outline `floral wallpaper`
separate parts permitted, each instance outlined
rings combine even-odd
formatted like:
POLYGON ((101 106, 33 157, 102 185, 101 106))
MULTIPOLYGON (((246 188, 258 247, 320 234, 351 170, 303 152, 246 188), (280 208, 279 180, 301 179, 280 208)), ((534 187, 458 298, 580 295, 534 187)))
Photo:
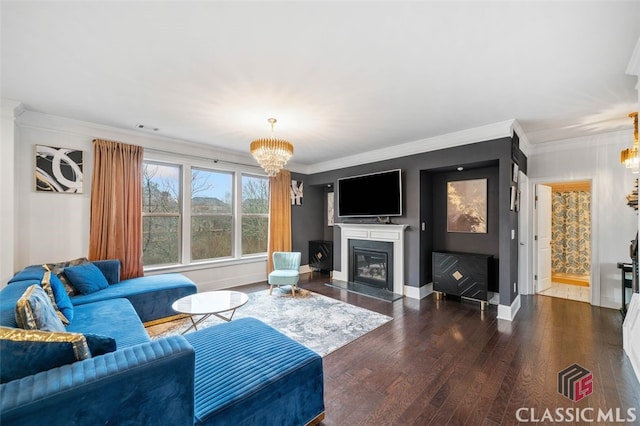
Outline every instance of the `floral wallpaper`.
POLYGON ((552 270, 556 273, 564 273, 580 275, 590 274, 590 260, 591 254, 590 239, 591 217, 590 213, 591 203, 591 194, 587 191, 569 191, 557 192, 552 193, 552 242, 551 246, 552 256, 552 270))

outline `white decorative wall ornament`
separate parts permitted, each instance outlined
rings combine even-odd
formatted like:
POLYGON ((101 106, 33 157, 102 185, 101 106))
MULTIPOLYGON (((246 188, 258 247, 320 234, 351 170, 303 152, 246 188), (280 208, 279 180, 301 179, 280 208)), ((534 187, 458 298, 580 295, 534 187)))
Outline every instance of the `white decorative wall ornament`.
POLYGON ((291 183, 291 205, 302 205, 303 197, 303 182, 301 181, 292 180, 291 183))

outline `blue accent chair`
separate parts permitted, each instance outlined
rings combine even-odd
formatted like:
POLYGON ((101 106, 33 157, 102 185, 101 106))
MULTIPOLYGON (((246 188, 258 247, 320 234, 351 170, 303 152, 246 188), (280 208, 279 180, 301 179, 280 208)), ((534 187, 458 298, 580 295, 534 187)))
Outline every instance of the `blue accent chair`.
POLYGON ((268 276, 268 283, 270 286, 269 294, 271 295, 273 286, 290 285, 292 294, 295 298, 295 291, 299 278, 299 269, 301 261, 301 252, 273 252, 273 259, 274 269, 268 276))

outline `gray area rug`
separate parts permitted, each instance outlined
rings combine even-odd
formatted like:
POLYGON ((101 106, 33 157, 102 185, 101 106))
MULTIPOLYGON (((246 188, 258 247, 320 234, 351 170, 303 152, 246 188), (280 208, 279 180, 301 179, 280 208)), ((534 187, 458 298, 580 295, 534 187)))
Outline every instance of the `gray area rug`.
MULTIPOLYGON (((323 356, 330 353, 391 320, 391 317, 384 315, 315 293, 302 289, 296 292, 296 298, 292 297, 289 286, 280 289, 274 288, 271 297, 268 290, 248 294, 249 301, 235 312, 234 318, 253 317, 259 319, 323 356)), ((152 339, 181 333, 191 325, 189 317, 146 328, 152 339)), ((197 326, 199 329, 222 323, 222 319, 212 316, 197 326)))

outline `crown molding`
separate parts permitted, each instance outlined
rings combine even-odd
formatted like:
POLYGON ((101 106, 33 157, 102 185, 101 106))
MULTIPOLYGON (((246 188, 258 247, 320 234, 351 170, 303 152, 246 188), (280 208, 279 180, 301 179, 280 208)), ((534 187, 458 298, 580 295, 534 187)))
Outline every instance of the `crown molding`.
POLYGON ((638 76, 640 79, 640 37, 636 44, 629 63, 626 70, 626 74, 638 76))
POLYGON ((532 145, 532 149, 530 155, 559 152, 570 150, 581 150, 586 148, 607 146, 612 145, 622 145, 626 144, 631 146, 633 140, 628 131, 616 131, 568 139, 551 141, 532 145))
MULTIPOLYGON (((233 151, 228 151, 211 145, 184 140, 172 138, 157 134, 147 135, 144 130, 126 129, 59 116, 26 110, 20 102, 19 107, 15 109, 20 113, 14 113, 18 127, 40 129, 57 133, 85 137, 89 139, 102 138, 122 141, 128 143, 137 144, 153 152, 160 152, 180 154, 185 154, 185 146, 191 156, 200 155, 204 158, 214 159, 222 162, 243 163, 248 167, 262 169, 248 153, 244 155, 233 151)), ((307 173, 307 167, 292 162, 287 164, 287 169, 294 172, 307 173)), ((4 113, 5 103, 3 98, 3 115, 4 113)))
POLYGON ((248 155, 244 156, 209 145, 157 135, 147 135, 145 131, 132 129, 132 130, 115 127, 32 111, 27 110, 21 116, 16 118, 17 125, 22 128, 40 129, 61 134, 80 136, 88 139, 101 138, 121 141, 126 143, 137 144, 150 151, 180 154, 187 151, 192 155, 200 155, 204 157, 224 161, 253 164, 253 158, 248 155))
POLYGON ((24 106, 21 102, 6 98, 0 99, 1 108, 2 112, 1 113, 3 117, 8 117, 14 119, 19 117, 26 111, 24 106))
POLYGON ((520 124, 517 120, 513 120, 512 129, 512 133, 514 132, 518 134, 519 140, 519 148, 524 154, 528 156, 533 151, 533 146, 530 142, 528 138, 520 124))
POLYGON ((511 137, 515 120, 508 120, 491 124, 446 134, 389 147, 370 151, 363 153, 334 160, 314 164, 309 166, 309 174, 317 173, 365 164, 392 159, 473 143, 505 137, 511 137))

